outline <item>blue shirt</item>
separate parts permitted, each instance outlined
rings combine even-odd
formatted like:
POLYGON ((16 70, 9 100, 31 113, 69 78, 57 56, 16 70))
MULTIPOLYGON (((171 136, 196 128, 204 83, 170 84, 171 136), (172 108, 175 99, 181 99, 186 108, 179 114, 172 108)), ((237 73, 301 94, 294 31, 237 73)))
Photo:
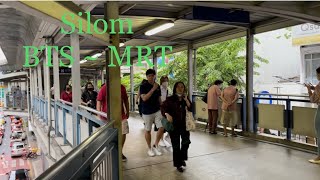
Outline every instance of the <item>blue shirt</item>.
MULTIPOLYGON (((153 93, 147 101, 141 101, 141 110, 142 114, 144 114, 149 115, 147 114, 152 114, 160 110, 160 104, 159 99, 161 96, 161 94, 160 85, 157 90, 153 92, 153 93)), ((140 87, 140 94, 147 94, 153 87, 153 85, 147 82, 147 83, 142 84, 140 87)))

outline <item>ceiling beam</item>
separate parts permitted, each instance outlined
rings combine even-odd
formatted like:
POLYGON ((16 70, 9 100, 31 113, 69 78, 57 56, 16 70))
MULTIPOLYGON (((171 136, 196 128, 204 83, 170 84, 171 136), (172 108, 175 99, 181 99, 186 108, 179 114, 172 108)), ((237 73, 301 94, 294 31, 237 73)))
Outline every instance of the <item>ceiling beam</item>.
MULTIPOLYGON (((284 2, 270 2, 267 4, 252 5, 241 3, 243 2, 198 2, 184 1, 174 2, 166 1, 164 2, 158 2, 158 4, 161 4, 166 3, 166 4, 170 3, 189 6, 200 6, 218 8, 234 9, 252 12, 256 12, 262 14, 266 14, 281 17, 299 21, 304 22, 316 23, 320 22, 320 11, 304 11, 299 4, 300 3, 290 2, 289 1, 287 5, 281 4, 279 4, 284 2)), ((308 5, 307 1, 306 3, 305 1, 306 6, 308 5)), ((145 2, 141 2, 142 5, 145 2)))
POLYGON ((120 8, 119 10, 119 14, 123 14, 130 10, 131 9, 137 5, 135 4, 128 4, 130 5, 125 5, 120 8))

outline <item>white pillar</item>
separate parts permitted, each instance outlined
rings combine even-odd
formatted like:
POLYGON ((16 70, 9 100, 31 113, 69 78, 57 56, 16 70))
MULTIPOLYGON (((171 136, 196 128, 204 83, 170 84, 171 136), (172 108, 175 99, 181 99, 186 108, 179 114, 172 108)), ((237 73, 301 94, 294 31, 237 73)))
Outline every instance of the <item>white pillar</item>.
MULTIPOLYGON (((54 48, 53 51, 53 70, 54 82, 53 80, 54 88, 54 98, 56 102, 59 98, 60 100, 60 87, 59 70, 59 66, 58 51, 57 52, 54 48)), ((50 89, 51 91, 51 88, 50 89)))
POLYGON ((193 52, 193 46, 190 42, 188 45, 188 60, 187 58, 188 64, 187 62, 188 66, 188 92, 189 98, 192 102, 193 88, 193 60, 192 56, 193 52))
POLYGON ((156 72, 157 75, 157 54, 155 53, 153 53, 153 68, 156 72))
MULTIPOLYGON (((43 62, 44 68, 45 74, 44 72, 45 82, 44 86, 45 88, 45 94, 47 102, 47 111, 48 129, 48 135, 47 133, 48 141, 48 154, 50 158, 51 156, 51 150, 50 135, 52 123, 51 114, 52 116, 51 107, 51 95, 50 88, 51 90, 50 75, 50 67, 46 65, 51 63, 49 63, 52 59, 52 57, 50 55, 49 57, 48 48, 46 48, 46 52, 45 61, 43 62)), ((49 42, 52 40, 51 39, 46 39, 46 45, 50 46, 53 43, 49 42)))
POLYGON ((78 129, 77 126, 77 114, 75 113, 77 109, 80 104, 81 91, 80 88, 81 88, 80 81, 80 50, 79 35, 75 33, 71 34, 71 47, 73 47, 73 50, 71 54, 74 60, 72 67, 72 94, 73 114, 73 145, 74 147, 77 146, 78 129))
MULTIPOLYGON (((39 90, 39 96, 43 96, 44 95, 43 91, 42 78, 41 62, 37 67, 37 74, 38 76, 37 77, 39 82, 38 86, 39 90)), ((43 64, 45 64, 44 62, 43 64)))
POLYGON ((35 68, 33 71, 34 87, 35 92, 34 92, 36 96, 39 96, 38 91, 38 86, 39 88, 37 76, 37 71, 35 68))

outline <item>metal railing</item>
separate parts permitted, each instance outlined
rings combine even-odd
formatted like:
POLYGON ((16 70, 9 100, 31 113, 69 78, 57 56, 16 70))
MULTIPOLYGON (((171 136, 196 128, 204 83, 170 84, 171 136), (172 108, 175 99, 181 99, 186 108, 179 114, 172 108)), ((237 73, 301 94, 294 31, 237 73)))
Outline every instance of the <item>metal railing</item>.
MULTIPOLYGON (((309 137, 304 134, 292 134, 293 125, 293 121, 298 119, 294 119, 293 112, 293 107, 314 108, 318 106, 310 102, 309 97, 306 95, 277 94, 255 93, 253 98, 254 116, 254 120, 250 126, 253 127, 253 133, 263 135, 265 133, 261 133, 257 130, 265 128, 260 126, 259 125, 259 112, 263 111, 263 109, 259 109, 259 104, 270 104, 270 106, 282 105, 284 106, 283 119, 281 120, 283 125, 282 128, 286 130, 283 133, 279 130, 274 130, 280 132, 269 137, 278 138, 283 137, 287 140, 305 144, 304 138, 316 138, 314 137, 309 137), (265 100, 267 102, 261 102, 265 100), (299 138, 295 138, 297 135, 299 138), (294 137, 294 139, 291 138, 294 137)), ((245 121, 246 115, 245 96, 241 94, 238 103, 240 107, 239 112, 240 110, 241 124, 244 129, 246 125, 245 121)), ((195 92, 193 96, 193 103, 197 99, 201 99, 205 94, 205 92, 195 92)), ((207 123, 207 119, 198 119, 198 121, 202 121, 207 123)), ((309 129, 314 129, 313 125, 310 125, 309 129)), ((195 109, 194 112, 195 117, 197 117, 195 109)), ((310 143, 313 145, 316 143, 310 143)), ((196 106, 193 107, 196 108, 196 106)))
MULTIPOLYGON (((102 121, 97 115, 107 119, 107 114, 85 106, 79 105, 76 111, 73 112, 72 103, 61 100, 54 101, 53 98, 51 102, 53 125, 52 130, 54 130, 57 135, 63 137, 64 144, 69 144, 75 148, 36 179, 95 179, 99 178, 110 179, 118 179, 118 133, 117 129, 113 128, 114 121, 102 121), (73 124, 74 119, 76 120, 76 129, 74 129, 73 124), (99 128, 94 134, 93 131, 94 127, 99 128), (77 131, 76 137, 72 132, 77 131), (87 134, 80 131, 87 130, 87 134)), ((47 116, 47 101, 42 97, 33 96, 33 107, 34 113, 38 114, 41 119, 47 116)), ((43 122, 48 125, 48 121, 47 120, 43 122)))
POLYGON ((60 160, 54 164, 48 169, 38 177, 36 179, 43 180, 41 179, 52 180, 60 179, 58 180, 77 179, 119 179, 118 176, 118 133, 117 129, 111 128, 113 121, 101 127, 98 131, 93 134, 60 160))

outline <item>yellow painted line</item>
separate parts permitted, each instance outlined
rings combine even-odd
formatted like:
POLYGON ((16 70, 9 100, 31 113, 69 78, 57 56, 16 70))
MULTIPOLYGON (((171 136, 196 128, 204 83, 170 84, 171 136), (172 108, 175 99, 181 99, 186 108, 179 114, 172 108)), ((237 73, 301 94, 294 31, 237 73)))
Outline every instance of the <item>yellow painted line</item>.
MULTIPOLYGON (((58 2, 50 0, 46 1, 19 1, 22 3, 38 11, 48 15, 62 22, 62 16, 66 14, 66 13, 70 14, 74 14, 74 19, 72 20, 70 16, 66 16, 66 20, 73 23, 78 30, 79 28, 79 24, 77 20, 81 17, 82 23, 82 31, 87 34, 87 24, 88 22, 86 18, 86 14, 84 12, 80 7, 75 4, 71 2, 58 2), (82 16, 78 16, 79 11, 83 13, 82 16)), ((94 27, 93 22, 97 19, 92 16, 90 18, 91 22, 90 23, 90 28, 93 36, 97 38, 106 42, 108 42, 109 38, 108 33, 100 34, 95 33, 94 31, 94 27)), ((103 31, 103 29, 99 27, 99 31, 103 31)))
POLYGON ((320 43, 320 34, 316 35, 314 35, 305 37, 295 38, 292 39, 292 44, 295 45, 309 45, 316 44, 320 43))

